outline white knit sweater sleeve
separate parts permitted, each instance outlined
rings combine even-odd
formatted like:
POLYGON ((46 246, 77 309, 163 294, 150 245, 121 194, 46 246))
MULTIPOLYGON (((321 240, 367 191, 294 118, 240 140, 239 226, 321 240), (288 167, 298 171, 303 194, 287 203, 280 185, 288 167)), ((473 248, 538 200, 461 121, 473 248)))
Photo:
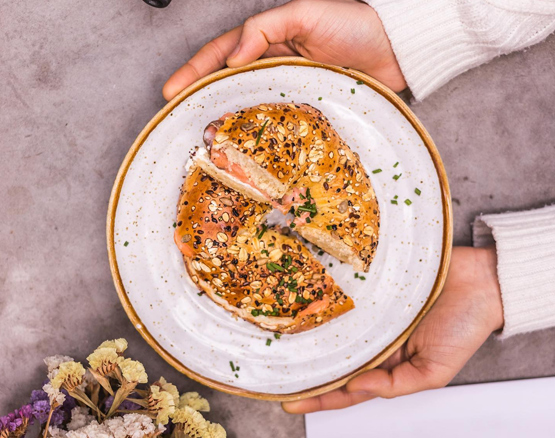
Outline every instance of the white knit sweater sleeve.
POLYGON ((555 0, 363 0, 375 9, 383 24, 406 81, 416 100, 421 100, 456 76, 472 68, 489 61, 495 57, 528 47, 541 41, 555 30, 555 0))
POLYGON ((495 243, 498 257, 498 276, 501 289, 505 323, 500 337, 504 338, 517 334, 555 326, 555 205, 535 210, 513 213, 482 215, 476 218, 473 225, 473 238, 475 246, 480 247, 495 243))

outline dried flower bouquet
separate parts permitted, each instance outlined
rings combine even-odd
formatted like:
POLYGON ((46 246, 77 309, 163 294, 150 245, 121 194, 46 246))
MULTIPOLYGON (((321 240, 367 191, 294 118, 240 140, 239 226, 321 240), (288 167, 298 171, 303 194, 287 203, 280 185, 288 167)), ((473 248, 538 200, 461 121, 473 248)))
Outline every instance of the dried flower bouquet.
POLYGON ((128 346, 125 338, 103 342, 88 358, 89 368, 85 369, 82 364, 66 356, 55 356, 44 359, 48 369, 48 380, 41 390, 33 390, 29 403, 9 414, 0 418, 0 438, 20 438, 25 436, 31 424, 40 424, 40 435, 44 438, 148 438, 160 437, 183 438, 226 438, 226 433, 221 425, 207 421, 201 413, 211 410, 208 401, 195 392, 188 392, 180 395, 175 385, 168 382, 162 377, 148 386, 148 377, 142 364, 123 355, 128 346))

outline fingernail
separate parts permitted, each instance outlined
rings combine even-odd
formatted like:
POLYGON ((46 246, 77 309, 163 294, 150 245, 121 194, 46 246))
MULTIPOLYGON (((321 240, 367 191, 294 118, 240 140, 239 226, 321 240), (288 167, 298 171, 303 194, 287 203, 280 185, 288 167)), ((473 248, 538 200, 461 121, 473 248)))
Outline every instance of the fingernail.
POLYGON ((228 59, 231 58, 235 57, 239 52, 241 47, 240 44, 238 44, 228 57, 228 59))

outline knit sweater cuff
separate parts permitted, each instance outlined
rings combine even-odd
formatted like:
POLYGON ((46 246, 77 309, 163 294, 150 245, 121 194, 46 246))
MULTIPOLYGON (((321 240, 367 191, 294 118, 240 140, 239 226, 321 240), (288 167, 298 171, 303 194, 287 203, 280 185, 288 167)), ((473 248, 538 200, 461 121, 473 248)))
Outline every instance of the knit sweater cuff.
POLYGON ((473 225, 473 234, 474 246, 480 247, 495 243, 498 257, 498 276, 501 289, 505 323, 500 337, 505 338, 517 334, 555 326, 555 205, 540 209, 523 212, 492 215, 482 215, 476 218, 473 225))
POLYGON ((502 7, 487 2, 463 2, 452 0, 364 0, 376 11, 382 22, 408 86, 417 101, 421 100, 456 76, 497 56, 517 50, 539 42, 555 29, 555 15, 553 2, 530 9, 520 2, 512 2, 521 5, 520 12, 512 11, 508 4, 502 7), (529 9, 531 14, 524 14, 529 9))
POLYGON ((457 75, 477 64, 476 57, 480 55, 472 46, 466 35, 455 4, 444 0, 430 0, 415 3, 414 0, 365 0, 369 5, 375 9, 382 22, 406 81, 415 99, 419 101, 423 99, 457 75))

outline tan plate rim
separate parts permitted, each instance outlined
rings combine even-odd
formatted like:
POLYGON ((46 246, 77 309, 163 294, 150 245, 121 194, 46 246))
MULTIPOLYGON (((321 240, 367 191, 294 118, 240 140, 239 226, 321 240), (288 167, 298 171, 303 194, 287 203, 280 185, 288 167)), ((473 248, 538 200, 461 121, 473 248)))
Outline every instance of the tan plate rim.
POLYGON ((345 385, 347 381, 360 374, 379 365, 384 361, 405 342, 423 317, 430 309, 442 290, 447 274, 451 257, 452 241, 452 212, 450 191, 446 174, 440 155, 431 137, 421 123, 405 103, 391 90, 371 77, 361 72, 346 68, 314 62, 300 57, 280 57, 260 60, 243 67, 233 69, 227 68, 206 76, 185 89, 162 108, 149 122, 137 137, 124 159, 116 177, 110 198, 107 216, 107 241, 110 269, 119 298, 126 313, 136 329, 151 347, 167 362, 176 369, 190 378, 211 388, 231 394, 257 399, 272 401, 292 401, 319 395, 345 385), (197 91, 218 80, 249 71, 271 68, 284 65, 293 66, 304 66, 327 69, 363 82, 385 98, 398 109, 411 124, 420 136, 429 151, 438 175, 442 197, 444 226, 443 231, 442 255, 435 283, 425 304, 407 329, 390 344, 365 364, 348 374, 325 384, 294 393, 286 394, 275 394, 254 392, 218 382, 189 369, 164 349, 149 332, 138 316, 132 305, 126 292, 120 275, 115 252, 114 229, 116 212, 122 188, 127 172, 137 153, 149 135, 164 118, 179 104, 197 91))

